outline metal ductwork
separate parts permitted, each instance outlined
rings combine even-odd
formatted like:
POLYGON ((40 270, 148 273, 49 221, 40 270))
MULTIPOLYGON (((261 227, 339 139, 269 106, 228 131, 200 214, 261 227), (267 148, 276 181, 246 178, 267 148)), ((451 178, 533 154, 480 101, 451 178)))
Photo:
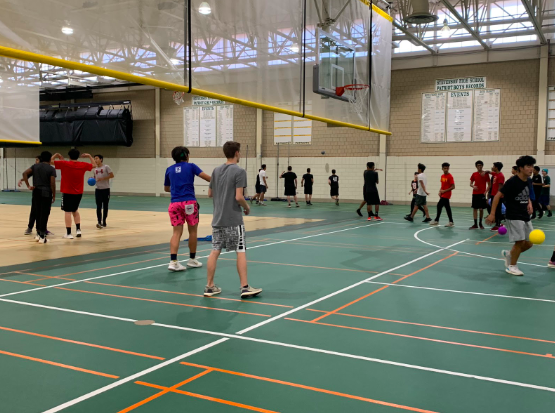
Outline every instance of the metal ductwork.
POLYGON ((429 8, 429 4, 428 0, 411 0, 412 8, 412 14, 406 17, 405 20, 407 23, 414 24, 422 24, 429 23, 437 21, 439 17, 430 13, 429 8))

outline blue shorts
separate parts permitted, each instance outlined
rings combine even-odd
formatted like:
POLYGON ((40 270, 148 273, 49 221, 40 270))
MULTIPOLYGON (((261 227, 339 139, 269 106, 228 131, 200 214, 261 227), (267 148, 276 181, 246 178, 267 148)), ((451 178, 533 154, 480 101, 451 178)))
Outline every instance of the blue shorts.
POLYGON ((544 206, 550 205, 550 196, 548 195, 541 195, 539 198, 539 203, 544 206))

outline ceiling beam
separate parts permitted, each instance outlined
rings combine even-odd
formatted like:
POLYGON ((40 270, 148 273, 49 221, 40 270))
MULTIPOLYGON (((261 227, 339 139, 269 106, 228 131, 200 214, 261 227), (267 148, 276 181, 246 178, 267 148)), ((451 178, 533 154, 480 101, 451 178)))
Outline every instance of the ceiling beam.
POLYGON ((541 24, 538 19, 538 16, 536 15, 536 11, 534 7, 529 0, 520 0, 525 8, 530 19, 535 29, 537 35, 542 45, 547 43, 546 37, 542 31, 541 24))
POLYGON ((429 45, 419 38, 410 32, 401 24, 395 20, 394 19, 393 24, 396 28, 404 33, 407 37, 426 49, 431 53, 433 54, 437 54, 437 51, 429 45))
MULTIPOLYGON (((484 41, 481 37, 478 32, 473 29, 468 23, 458 12, 452 4, 447 0, 442 0, 443 5, 448 9, 451 13, 463 26, 475 40, 479 42, 482 47, 486 50, 489 50, 490 48, 484 41)), ((521 0, 524 1, 526 0, 521 0)))

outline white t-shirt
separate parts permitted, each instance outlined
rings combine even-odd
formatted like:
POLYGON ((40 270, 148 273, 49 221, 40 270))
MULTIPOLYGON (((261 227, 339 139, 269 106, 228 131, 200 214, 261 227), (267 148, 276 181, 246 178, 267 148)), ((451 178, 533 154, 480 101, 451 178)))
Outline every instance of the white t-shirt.
POLYGON ((266 171, 265 170, 261 170, 259 173, 259 177, 260 185, 265 186, 266 186, 266 183, 265 183, 263 178, 266 177, 267 177, 266 171))
POLYGON ((417 178, 419 183, 417 193, 417 195, 426 197, 427 195, 422 186, 420 183, 422 181, 425 187, 426 185, 427 187, 427 178, 425 174, 424 173, 420 173, 417 178))

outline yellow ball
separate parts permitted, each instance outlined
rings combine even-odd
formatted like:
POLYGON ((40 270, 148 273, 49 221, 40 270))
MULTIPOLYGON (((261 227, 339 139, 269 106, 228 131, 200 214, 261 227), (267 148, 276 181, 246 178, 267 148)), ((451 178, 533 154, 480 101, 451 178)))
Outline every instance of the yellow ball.
POLYGON ((540 230, 536 229, 531 232, 529 237, 531 242, 534 244, 541 244, 545 241, 545 237, 546 237, 544 232, 540 230))

